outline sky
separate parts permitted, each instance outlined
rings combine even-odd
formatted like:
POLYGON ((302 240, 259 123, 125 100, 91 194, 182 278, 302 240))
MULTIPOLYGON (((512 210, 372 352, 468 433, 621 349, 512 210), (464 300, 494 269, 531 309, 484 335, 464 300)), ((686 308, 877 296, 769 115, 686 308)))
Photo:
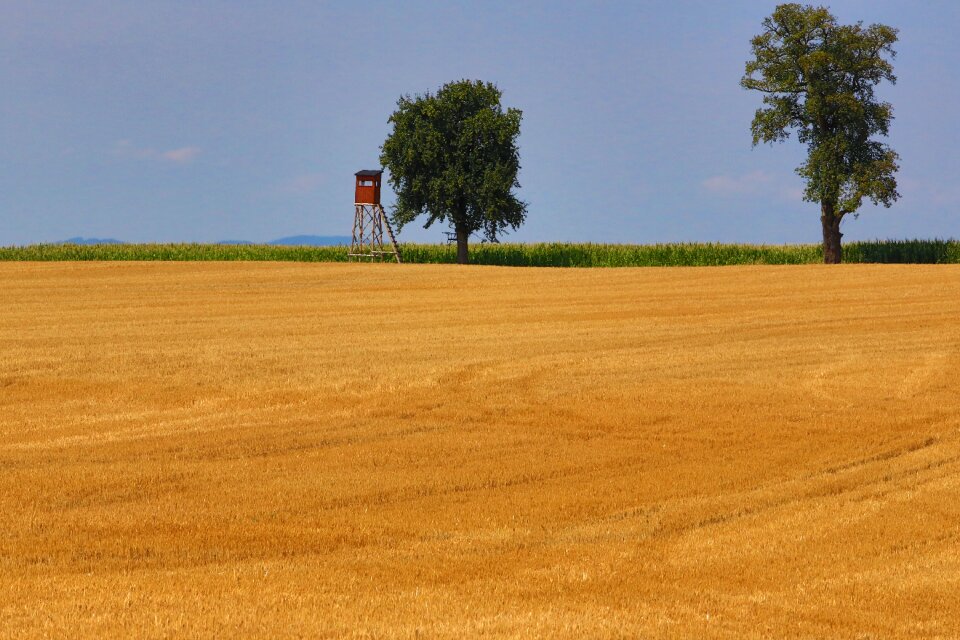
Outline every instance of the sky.
MULTIPOLYGON (((766 243, 819 242, 819 206, 801 201, 802 181, 794 172, 805 151, 795 139, 779 145, 752 147, 749 126, 761 97, 738 86, 753 37, 776 2, 699 0, 612 2, 515 1, 435 2, 327 2, 288 0, 0 0, 0 246, 59 241, 75 236, 115 238, 132 242, 266 241, 296 234, 349 235, 353 216, 353 172, 375 167, 398 97, 436 91, 443 83, 466 78, 493 82, 503 91, 502 105, 522 109, 520 198, 529 204, 527 222, 505 240, 640 243, 695 241, 766 243)), ((883 23, 900 29, 895 86, 884 85, 878 93, 894 105, 895 119, 887 142, 901 155, 900 199, 890 210, 865 204, 858 219, 843 221, 844 239, 960 237, 960 127, 956 124, 960 98, 960 4, 954 0, 839 0, 827 4, 841 22, 883 23)), ((444 229, 413 222, 402 229, 400 241, 441 242, 444 229)))

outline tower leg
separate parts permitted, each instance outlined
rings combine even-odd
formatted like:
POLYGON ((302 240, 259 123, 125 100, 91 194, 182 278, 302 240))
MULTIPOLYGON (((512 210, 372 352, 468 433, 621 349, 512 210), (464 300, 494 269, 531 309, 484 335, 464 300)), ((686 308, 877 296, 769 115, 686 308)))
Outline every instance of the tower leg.
POLYGON ((402 263, 401 255, 399 247, 388 218, 386 216, 382 205, 377 205, 380 216, 385 226, 394 251, 394 255, 397 263, 402 263))
POLYGON ((351 258, 368 258, 372 260, 383 260, 386 256, 393 255, 397 262, 401 262, 399 248, 391 227, 382 206, 378 204, 355 203, 355 213, 353 230, 350 249, 347 255, 351 258), (386 226, 393 250, 385 250, 383 242, 383 234, 384 226, 386 226))
POLYGON ((363 217, 362 206, 359 204, 355 204, 355 214, 353 224, 351 244, 348 254, 348 258, 358 256, 362 246, 363 241, 362 224, 362 215, 363 217))
POLYGON ((378 260, 383 261, 383 246, 382 235, 383 237, 382 219, 376 205, 371 207, 371 254, 378 260))

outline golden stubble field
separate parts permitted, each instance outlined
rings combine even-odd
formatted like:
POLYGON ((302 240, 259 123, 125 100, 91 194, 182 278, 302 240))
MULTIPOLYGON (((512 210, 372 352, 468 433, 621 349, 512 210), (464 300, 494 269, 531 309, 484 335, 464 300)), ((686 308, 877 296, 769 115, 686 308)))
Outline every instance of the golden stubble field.
POLYGON ((0 265, 0 631, 2 637, 346 637, 953 638, 960 634, 960 268, 951 266, 843 266, 561 270, 406 265, 63 263, 0 265))

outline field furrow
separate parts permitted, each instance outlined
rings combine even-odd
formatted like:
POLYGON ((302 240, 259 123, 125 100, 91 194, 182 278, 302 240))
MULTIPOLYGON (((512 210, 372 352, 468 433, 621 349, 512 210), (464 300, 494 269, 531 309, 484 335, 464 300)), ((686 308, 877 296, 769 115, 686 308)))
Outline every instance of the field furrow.
POLYGON ((951 265, 762 266, 615 270, 290 263, 8 263, 0 268, 0 637, 510 637, 952 638, 960 635, 960 266, 951 265))

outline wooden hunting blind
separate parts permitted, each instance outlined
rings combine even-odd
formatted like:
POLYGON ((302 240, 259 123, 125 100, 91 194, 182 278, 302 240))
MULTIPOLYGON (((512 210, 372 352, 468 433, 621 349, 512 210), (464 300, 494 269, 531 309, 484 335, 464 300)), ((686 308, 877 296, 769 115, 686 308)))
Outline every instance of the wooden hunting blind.
POLYGON ((382 170, 361 170, 355 174, 356 178, 355 203, 373 204, 380 205, 380 195, 382 170))
POLYGON ((351 246, 348 256, 359 259, 382 260, 391 255, 399 263, 401 259, 399 248, 388 219, 380 202, 382 170, 362 170, 355 173, 355 212, 351 246), (393 250, 383 247, 383 233, 385 227, 393 250))

